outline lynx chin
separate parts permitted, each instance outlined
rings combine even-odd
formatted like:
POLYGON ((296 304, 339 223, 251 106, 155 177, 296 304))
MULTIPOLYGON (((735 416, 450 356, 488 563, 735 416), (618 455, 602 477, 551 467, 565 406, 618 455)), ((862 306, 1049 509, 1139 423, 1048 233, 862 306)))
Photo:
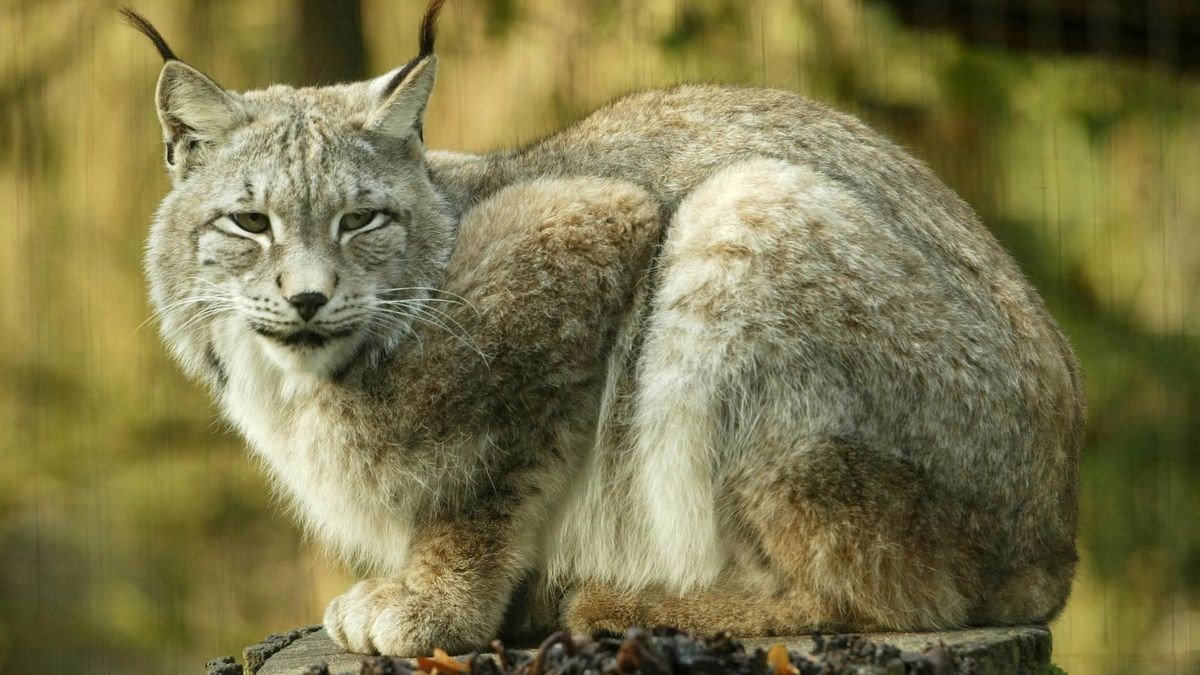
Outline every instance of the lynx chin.
POLYGON ((704 633, 727 629, 742 637, 824 630, 924 629, 1047 621, 1066 603, 1075 566, 1078 457, 1086 418, 1078 362, 1036 293, 971 209, 916 159, 857 120, 787 91, 691 85, 631 94, 527 148, 475 155, 426 149, 421 132, 438 62, 432 48, 441 0, 431 2, 420 29, 420 52, 411 62, 373 80, 327 87, 230 91, 179 59, 145 18, 124 12, 165 58, 155 95, 173 187, 156 212, 144 264, 163 339, 186 372, 207 386, 313 537, 374 574, 330 602, 323 623, 348 650, 404 655, 477 648, 497 635, 560 626, 575 632, 666 624, 704 633))

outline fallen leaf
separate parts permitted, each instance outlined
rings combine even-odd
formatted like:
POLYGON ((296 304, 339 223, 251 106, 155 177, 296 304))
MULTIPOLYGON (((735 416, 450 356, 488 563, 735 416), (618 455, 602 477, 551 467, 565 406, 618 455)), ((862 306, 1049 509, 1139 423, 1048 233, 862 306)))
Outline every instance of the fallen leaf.
POLYGON ((772 667, 773 675, 798 675, 799 671, 796 667, 791 664, 789 655, 786 646, 782 643, 778 643, 771 647, 767 654, 767 662, 772 667))
POLYGON ((468 665, 460 662, 456 660, 443 650, 439 648, 435 648, 433 657, 419 657, 416 659, 420 669, 426 671, 432 675, 451 673, 456 674, 468 673, 470 669, 468 665))

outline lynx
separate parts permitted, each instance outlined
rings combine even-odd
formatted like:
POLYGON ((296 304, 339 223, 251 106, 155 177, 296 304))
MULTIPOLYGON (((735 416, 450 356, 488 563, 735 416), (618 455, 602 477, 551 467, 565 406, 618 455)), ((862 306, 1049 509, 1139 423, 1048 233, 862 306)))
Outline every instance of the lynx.
POLYGON ((144 264, 163 339, 187 374, 206 385, 312 536, 374 574, 328 604, 324 628, 348 650, 405 655, 476 648, 499 634, 552 626, 583 632, 659 624, 752 637, 827 630, 924 629, 1047 621, 1064 607, 1074 572, 1078 457, 1084 429, 1084 402, 1077 360, 1036 293, 969 207, 917 160, 854 118, 783 90, 689 85, 625 96, 557 134, 519 149, 477 154, 428 150, 421 131, 437 68, 433 37, 442 0, 433 0, 420 27, 420 52, 410 63, 370 81, 323 87, 230 91, 180 60, 145 18, 125 13, 165 59, 155 95, 173 187, 156 211, 144 264))

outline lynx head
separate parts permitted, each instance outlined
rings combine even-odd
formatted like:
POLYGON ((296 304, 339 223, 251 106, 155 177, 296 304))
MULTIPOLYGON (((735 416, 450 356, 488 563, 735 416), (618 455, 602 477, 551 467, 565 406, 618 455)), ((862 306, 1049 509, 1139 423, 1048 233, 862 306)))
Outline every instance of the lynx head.
POLYGON ((216 383, 224 377, 223 363, 236 351, 254 350, 281 370, 330 377, 363 355, 395 347, 407 334, 415 308, 439 282, 453 241, 453 225, 444 201, 431 183, 424 159, 422 117, 433 86, 436 61, 433 51, 434 27, 442 0, 433 0, 422 24, 420 54, 406 65, 369 82, 301 89, 279 86, 241 93, 230 91, 177 58, 153 26, 131 10, 122 10, 130 23, 153 41, 165 61, 155 93, 173 188, 160 205, 149 238, 146 263, 153 304, 166 340, 189 373, 216 383))

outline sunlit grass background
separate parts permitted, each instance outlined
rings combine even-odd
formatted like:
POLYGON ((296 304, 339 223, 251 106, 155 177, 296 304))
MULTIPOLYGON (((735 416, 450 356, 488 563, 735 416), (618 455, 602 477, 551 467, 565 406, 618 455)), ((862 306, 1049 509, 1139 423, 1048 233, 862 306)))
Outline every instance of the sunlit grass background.
MULTIPOLYGON (((449 0, 439 43, 442 65, 425 132, 431 147, 472 150, 514 146, 540 137, 623 92, 685 81, 720 81, 789 88, 854 112, 908 146, 972 204, 1021 263, 1073 340, 1087 376, 1092 418, 1083 468, 1081 566, 1072 602, 1054 626, 1055 662, 1071 673, 1200 671, 1200 177, 1200 90, 1196 70, 1178 72, 1161 61, 972 47, 956 35, 906 28, 883 3, 867 1, 715 0, 449 0)), ((81 0, 5 0, 0 3, 0 417, 0 673, 196 673, 208 658, 237 651, 269 632, 317 622, 325 604, 351 577, 308 545, 265 493, 265 482, 200 390, 180 376, 157 341, 144 292, 139 259, 151 212, 168 187, 152 98, 160 62, 148 42, 118 23, 112 3, 81 0)), ((312 27, 312 0, 142 0, 134 4, 158 24, 181 56, 233 89, 326 80, 340 50, 357 50, 370 74, 382 73, 412 56, 422 1, 362 1, 362 35, 312 27)), ((350 1, 323 4, 347 12, 350 1)))

